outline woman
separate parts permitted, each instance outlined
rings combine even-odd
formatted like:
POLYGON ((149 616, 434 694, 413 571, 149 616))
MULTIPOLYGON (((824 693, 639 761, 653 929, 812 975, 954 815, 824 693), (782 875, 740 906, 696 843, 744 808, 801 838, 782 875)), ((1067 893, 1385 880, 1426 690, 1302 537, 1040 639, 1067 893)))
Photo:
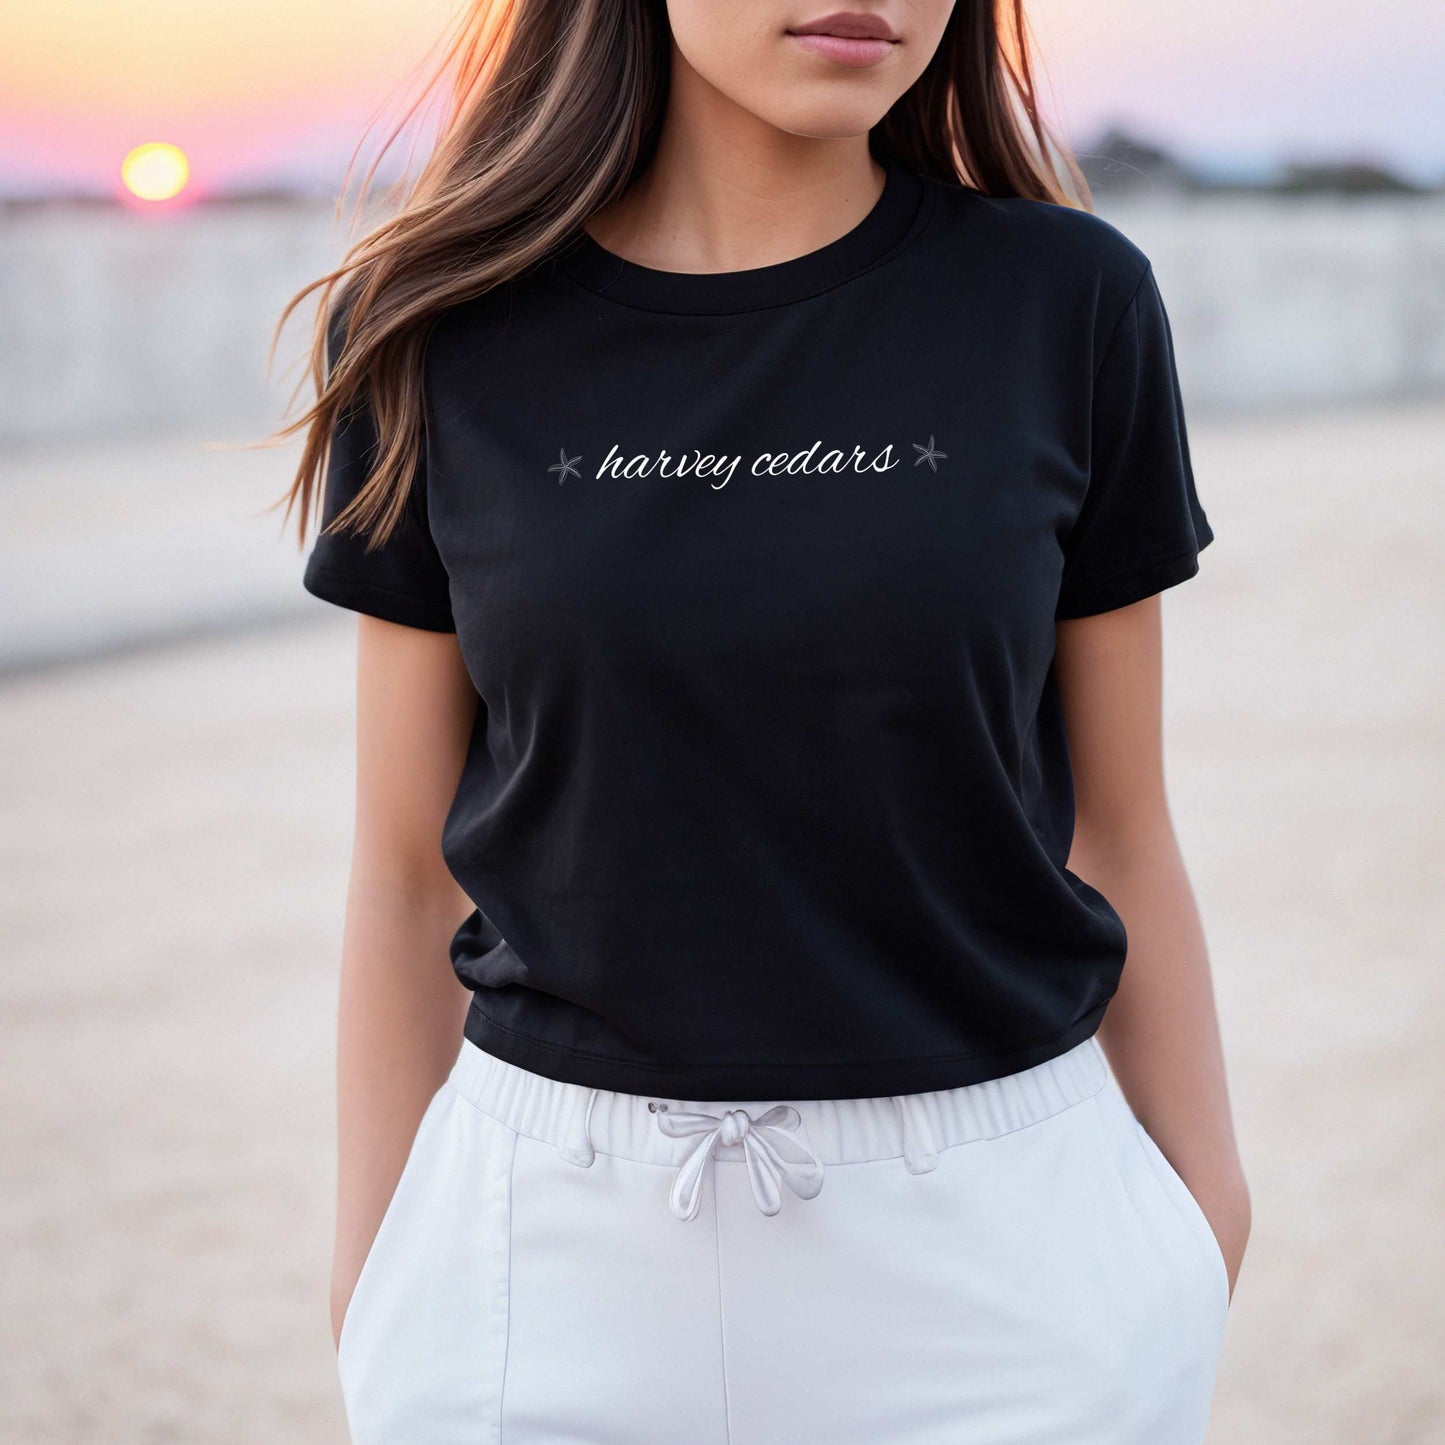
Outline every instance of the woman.
POLYGON ((1041 141, 1018 14, 963 0, 869 0, 843 15, 806 0, 521 0, 469 11, 449 58, 457 99, 408 202, 325 279, 307 447, 292 497, 323 514, 304 585, 360 618, 357 821, 341 973, 339 1207, 332 1307, 347 1414, 357 1442, 1051 1442, 1161 1445, 1200 1440, 1250 1211, 1232 1133, 1204 939, 1166 810, 1160 751, 1160 592, 1192 576, 1212 532, 1194 489, 1168 322, 1148 258, 1115 228, 1063 199, 1016 117, 1041 141))

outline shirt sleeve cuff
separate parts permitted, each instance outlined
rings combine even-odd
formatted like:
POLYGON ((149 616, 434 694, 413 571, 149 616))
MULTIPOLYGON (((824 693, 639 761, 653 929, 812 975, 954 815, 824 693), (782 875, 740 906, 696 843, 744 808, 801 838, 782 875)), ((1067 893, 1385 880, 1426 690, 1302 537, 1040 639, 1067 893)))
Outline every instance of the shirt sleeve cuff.
POLYGON ((455 633, 455 623, 448 606, 443 603, 389 590, 329 567, 308 567, 303 574, 303 587, 312 595, 339 606, 398 624, 440 633, 455 633))
POLYGON ((1194 577, 1199 572, 1199 553, 1214 539, 1207 527, 1192 546, 1099 581, 1062 599, 1055 612, 1056 620, 1067 620, 1112 611, 1142 600, 1194 577))

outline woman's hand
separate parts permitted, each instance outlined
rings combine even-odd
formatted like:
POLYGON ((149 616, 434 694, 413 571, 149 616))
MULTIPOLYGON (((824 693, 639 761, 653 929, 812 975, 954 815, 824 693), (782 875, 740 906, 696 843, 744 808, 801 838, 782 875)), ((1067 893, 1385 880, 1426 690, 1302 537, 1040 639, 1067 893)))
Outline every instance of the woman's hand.
POLYGON ((333 1347, 338 1349, 342 1326, 359 1275, 349 1270, 339 1271, 333 1266, 330 1291, 330 1306, 333 1347))
POLYGON ((1251 1200, 1243 1173, 1233 1169, 1225 1176, 1207 1180, 1185 1179, 1213 1231, 1226 1267, 1231 1301, 1246 1249, 1251 1228, 1251 1200))

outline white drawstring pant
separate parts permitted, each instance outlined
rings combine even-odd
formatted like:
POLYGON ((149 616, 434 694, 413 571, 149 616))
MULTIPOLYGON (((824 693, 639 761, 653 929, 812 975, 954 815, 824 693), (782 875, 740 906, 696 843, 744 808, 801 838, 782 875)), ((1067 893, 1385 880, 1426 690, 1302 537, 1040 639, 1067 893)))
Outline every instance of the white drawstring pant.
POLYGON ((1198 1445, 1203 1439, 1227 1309, 1227 1274, 1210 1226, 1185 1185, 1129 1111, 1093 1038, 1042 1065, 987 1083, 894 1098, 774 1101, 696 1101, 605 1092, 544 1078, 467 1045, 427 1112, 346 1314, 337 1361, 355 1445, 1093 1445, 1198 1445))

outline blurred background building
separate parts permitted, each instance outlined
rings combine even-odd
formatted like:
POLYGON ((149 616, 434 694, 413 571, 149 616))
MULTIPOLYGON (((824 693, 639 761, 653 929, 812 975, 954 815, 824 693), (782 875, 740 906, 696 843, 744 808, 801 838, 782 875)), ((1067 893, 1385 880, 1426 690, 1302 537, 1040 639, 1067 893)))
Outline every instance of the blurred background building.
MULTIPOLYGON (((345 8, 207 0, 53 1, 0 16, 0 799, 5 886, 0 904, 0 1096, 8 1142, 0 1205, 8 1278, 0 1321, 0 1438, 32 1442, 340 1440, 325 1307, 330 1191, 330 1029, 350 810, 350 621, 301 591, 302 554, 271 504, 289 484, 297 447, 254 448, 283 418, 309 335, 303 316, 266 356, 283 302, 343 254, 335 200, 347 162, 376 107, 403 94, 452 10, 451 0, 352 0, 345 8)), ((1442 1102, 1439 878, 1445 869, 1442 486, 1445 446, 1445 20, 1436 0, 1189 6, 1178 0, 1038 0, 1031 10, 1047 111, 1086 171, 1097 210, 1150 254, 1171 314, 1201 495, 1218 534, 1197 581, 1168 599, 1171 796, 1210 935, 1258 1224, 1233 1314, 1212 1439, 1225 1445, 1408 1445, 1445 1440, 1442 1102)))

